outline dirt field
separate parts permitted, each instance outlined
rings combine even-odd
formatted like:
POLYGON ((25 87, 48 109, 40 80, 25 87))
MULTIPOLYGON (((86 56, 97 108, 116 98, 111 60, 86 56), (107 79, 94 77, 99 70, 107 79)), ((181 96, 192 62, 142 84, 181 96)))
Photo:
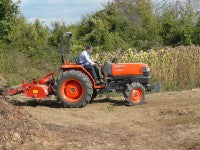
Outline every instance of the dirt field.
MULTIPOLYGON (((167 149, 200 149, 200 90, 198 90, 152 94, 147 95, 145 105, 130 107, 126 106, 123 100, 123 97, 97 98, 93 104, 88 104, 85 108, 75 109, 61 108, 55 101, 47 100, 39 103, 32 101, 24 101, 22 97, 16 96, 11 98, 10 101, 17 107, 21 107, 33 117, 37 119, 49 132, 55 132, 57 140, 52 143, 46 143, 44 147, 46 149, 107 149, 167 149)), ((34 149, 33 145, 30 149, 34 149)))

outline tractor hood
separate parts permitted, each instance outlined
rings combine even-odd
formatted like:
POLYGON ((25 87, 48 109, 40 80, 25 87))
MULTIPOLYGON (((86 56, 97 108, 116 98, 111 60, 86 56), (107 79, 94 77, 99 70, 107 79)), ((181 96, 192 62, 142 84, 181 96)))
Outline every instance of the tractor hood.
POLYGON ((130 76, 135 75, 143 75, 146 71, 146 73, 150 72, 150 69, 147 64, 143 63, 116 63, 106 62, 103 67, 102 70, 102 74, 106 74, 110 76, 127 76, 132 75, 130 76))
POLYGON ((145 71, 150 71, 150 70, 147 64, 141 63, 120 63, 118 64, 112 64, 112 75, 114 76, 129 75, 143 75, 145 69, 145 71))

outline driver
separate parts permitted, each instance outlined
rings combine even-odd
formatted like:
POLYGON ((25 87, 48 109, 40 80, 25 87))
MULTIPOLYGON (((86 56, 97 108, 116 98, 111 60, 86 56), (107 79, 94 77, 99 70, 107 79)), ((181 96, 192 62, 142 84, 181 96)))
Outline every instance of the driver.
POLYGON ((80 62, 86 70, 90 72, 90 73, 94 79, 96 83, 97 84, 101 83, 100 78, 99 70, 95 63, 94 63, 90 57, 90 55, 93 51, 93 47, 91 46, 87 46, 85 50, 80 54, 79 60, 80 62))

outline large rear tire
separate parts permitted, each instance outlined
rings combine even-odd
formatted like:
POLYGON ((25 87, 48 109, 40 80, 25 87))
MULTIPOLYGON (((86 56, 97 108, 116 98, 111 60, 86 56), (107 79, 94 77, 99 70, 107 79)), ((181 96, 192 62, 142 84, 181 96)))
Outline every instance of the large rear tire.
POLYGON ((64 107, 75 108, 80 108, 85 106, 91 100, 93 93, 93 87, 91 82, 89 78, 85 74, 80 71, 70 70, 71 71, 66 71, 61 75, 59 77, 55 85, 55 94, 57 98, 58 102, 62 103, 64 107))
POLYGON ((144 85, 139 84, 141 83, 136 83, 137 82, 127 85, 127 87, 124 93, 124 96, 126 100, 129 104, 129 105, 133 106, 134 105, 140 105, 144 102, 145 96, 145 90, 143 86, 144 85))

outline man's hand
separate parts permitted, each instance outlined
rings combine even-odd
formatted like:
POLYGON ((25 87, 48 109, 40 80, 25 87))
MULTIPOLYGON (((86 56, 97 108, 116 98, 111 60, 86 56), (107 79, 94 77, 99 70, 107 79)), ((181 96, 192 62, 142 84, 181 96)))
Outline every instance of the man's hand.
POLYGON ((95 61, 95 65, 101 67, 103 65, 101 64, 97 61, 95 61))
POLYGON ((104 65, 100 64, 97 64, 98 67, 102 67, 104 65))

